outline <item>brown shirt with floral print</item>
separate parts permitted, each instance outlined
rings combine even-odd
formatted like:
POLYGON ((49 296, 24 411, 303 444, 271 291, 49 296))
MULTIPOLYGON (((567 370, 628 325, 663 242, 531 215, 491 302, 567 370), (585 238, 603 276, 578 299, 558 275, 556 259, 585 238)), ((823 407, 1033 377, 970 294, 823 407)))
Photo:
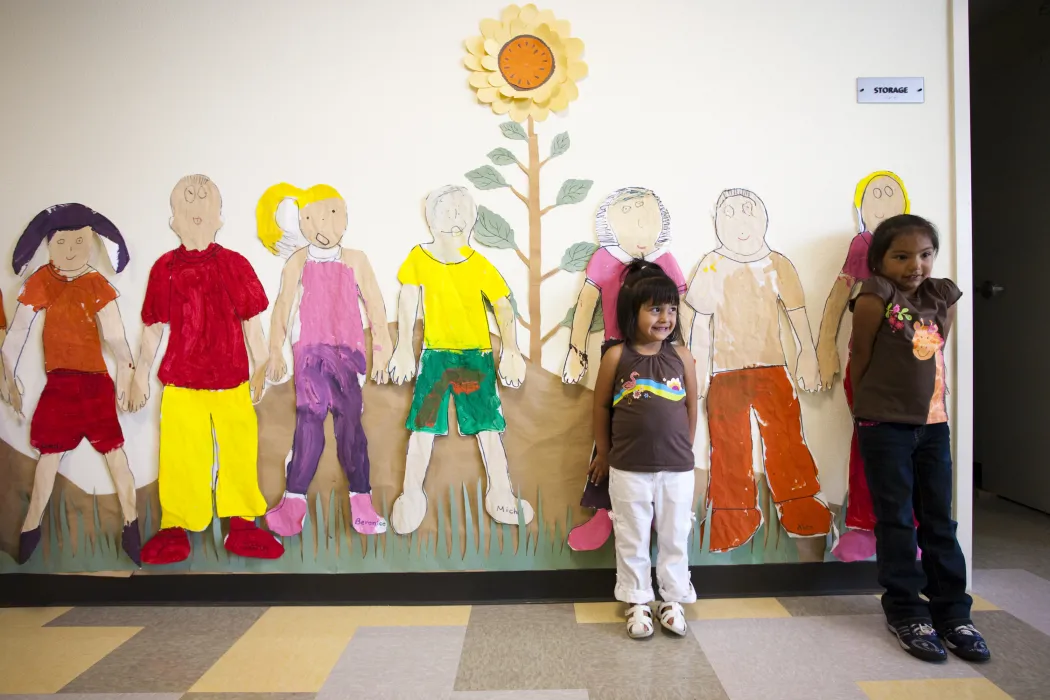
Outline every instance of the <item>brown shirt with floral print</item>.
MULTIPOLYGON (((883 277, 873 276, 865 281, 858 295, 873 294, 881 299, 885 307, 884 320, 877 332, 869 366, 859 386, 855 387, 853 413, 856 419, 917 425, 944 423, 948 421, 945 399, 947 391, 943 353, 949 310, 963 294, 950 279, 928 279, 922 283, 913 298, 906 297, 892 282, 883 277)), ((849 304, 852 311, 855 300, 849 304)))

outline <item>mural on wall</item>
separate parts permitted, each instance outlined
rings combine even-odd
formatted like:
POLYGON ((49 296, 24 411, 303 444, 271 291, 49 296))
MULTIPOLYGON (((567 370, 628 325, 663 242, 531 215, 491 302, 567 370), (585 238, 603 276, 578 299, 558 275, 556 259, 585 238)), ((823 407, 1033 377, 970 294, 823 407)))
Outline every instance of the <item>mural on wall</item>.
POLYGON ((142 547, 142 562, 159 565, 185 561, 192 551, 188 531, 203 532, 213 523, 213 464, 219 463, 214 489, 214 508, 219 518, 229 518, 229 530, 223 541, 226 551, 239 556, 269 559, 280 557, 285 548, 273 535, 257 527, 255 519, 267 511, 257 475, 258 427, 253 403, 262 400, 268 356, 259 315, 269 303, 253 268, 243 256, 214 242, 222 225, 220 192, 214 182, 201 174, 182 177, 170 194, 171 216, 169 225, 182 244, 159 258, 151 268, 141 314, 144 327, 131 393, 132 409, 142 409, 150 395, 150 373, 165 326, 169 327, 168 344, 157 376, 163 385, 160 402, 159 490, 162 528, 142 547), (250 375, 249 350, 254 370, 250 375))
MULTIPOLYGON (((870 275, 867 258, 873 231, 883 219, 910 212, 910 201, 902 179, 891 171, 875 171, 860 180, 855 188, 854 203, 859 231, 851 240, 846 259, 827 298, 818 336, 817 353, 820 366, 822 389, 829 390, 840 370, 837 341, 839 328, 849 300, 870 275)), ((859 561, 875 556, 874 513, 855 428, 852 434, 848 468, 848 487, 845 520, 846 530, 834 545, 832 552, 841 561, 859 561)), ((847 402, 852 411, 853 397, 849 358, 842 381, 847 402)))
MULTIPOLYGON (((563 382, 574 385, 582 380, 588 369, 587 340, 595 325, 591 318, 600 317, 597 327, 605 332, 600 354, 623 339, 615 315, 619 293, 626 267, 633 259, 642 259, 656 263, 679 287, 679 292, 684 295, 686 291, 685 278, 678 263, 668 249, 671 237, 670 216, 659 197, 652 190, 636 187, 624 187, 608 195, 597 210, 595 228, 599 246, 586 263, 586 278, 576 304, 570 312, 571 333, 569 349, 563 371, 563 382)), ((593 518, 569 532, 568 543, 574 551, 591 551, 603 546, 612 533, 611 508, 607 479, 598 484, 587 479, 581 505, 596 510, 593 518)), ((692 321, 688 307, 683 305, 680 321, 683 328, 690 328, 692 321)))
POLYGON ((510 525, 527 524, 533 520, 533 506, 515 496, 502 437, 506 425, 496 384, 496 374, 505 386, 517 389, 525 379, 526 365, 517 344, 514 312, 505 280, 491 263, 468 245, 477 219, 478 209, 465 188, 449 185, 429 193, 425 204, 426 218, 433 241, 413 248, 399 270, 398 339, 390 365, 390 376, 399 385, 417 376, 412 404, 406 426, 412 433, 409 441, 403 492, 393 504, 392 525, 398 534, 412 533, 420 526, 428 506, 423 486, 436 435, 447 435, 449 401, 455 402, 460 435, 476 436, 488 479, 484 502, 486 511, 495 521, 510 525), (424 346, 417 371, 411 336, 418 310, 423 310, 424 346), (486 301, 493 306, 501 340, 498 371, 490 339, 486 301))
POLYGON ((328 413, 332 413, 339 463, 348 481, 351 524, 355 531, 367 536, 386 532, 387 521, 376 513, 372 500, 368 446, 361 420, 364 408, 361 388, 366 372, 364 329, 358 299, 363 301, 373 338, 372 380, 383 385, 388 381, 387 367, 393 348, 387 328, 386 310, 375 274, 365 254, 340 245, 348 224, 347 204, 333 187, 318 184, 304 191, 284 182, 268 189, 259 201, 256 213, 259 238, 270 252, 286 258, 279 292, 272 312, 267 377, 273 383, 281 382, 288 373, 283 350, 286 340, 291 340, 296 404, 295 433, 286 468, 286 487, 279 504, 265 515, 269 529, 281 536, 299 535, 308 511, 307 491, 316 473, 325 443, 324 423, 328 413))
POLYGON ((727 552, 748 543, 764 522, 752 465, 751 414, 757 414, 763 448, 766 479, 781 527, 793 538, 814 538, 817 551, 798 554, 817 560, 823 559, 823 538, 831 531, 832 515, 820 492, 817 467, 804 438, 799 401, 787 367, 788 361, 780 339, 780 309, 785 311, 801 347, 795 381, 802 391, 813 392, 819 388, 819 372, 801 284, 792 262, 767 246, 768 213, 759 196, 745 189, 727 189, 718 198, 715 214, 715 230, 720 246, 702 259, 689 285, 686 302, 696 312, 690 345, 697 364, 700 397, 706 397, 712 458, 707 503, 710 510, 710 552, 727 552))
POLYGON ((17 275, 23 274, 39 247, 46 244, 50 261, 26 278, 2 351, 5 370, 0 395, 21 416, 23 392, 17 379, 18 364, 36 316, 44 311, 43 346, 47 382, 32 414, 29 441, 39 453, 29 505, 19 537, 18 564, 26 563, 40 544, 43 515, 53 493, 61 459, 85 439, 102 455, 116 488, 123 517, 121 544, 125 553, 137 566, 140 562, 140 534, 137 510, 135 480, 128 463, 116 407, 128 411, 134 365, 116 300, 119 292, 89 263, 97 240, 104 242, 113 270, 119 274, 130 261, 123 235, 107 217, 79 203, 55 205, 38 213, 16 242, 11 266, 17 275), (102 354, 102 339, 106 342, 116 361, 116 385, 111 377, 102 354))
POLYGON ((563 112, 578 96, 577 81, 587 76, 588 68, 582 57, 584 46, 582 40, 572 37, 569 22, 557 19, 550 10, 540 11, 532 4, 522 7, 511 5, 503 11, 500 20, 486 19, 480 23, 481 35, 466 39, 464 65, 472 71, 469 81, 480 103, 488 104, 496 115, 509 115, 512 120, 499 125, 505 138, 527 142, 527 160, 523 163, 507 148, 496 148, 487 155, 496 166, 518 166, 527 179, 526 194, 514 187, 492 165, 484 165, 465 174, 471 183, 480 190, 507 188, 527 207, 529 216, 528 254, 523 253, 516 243, 513 229, 503 217, 484 207, 479 207, 475 238, 480 245, 500 249, 512 249, 528 269, 529 289, 526 320, 518 316, 518 320, 529 333, 529 361, 538 367, 541 363, 543 346, 558 332, 559 324, 544 333, 541 316, 541 285, 561 269, 572 273, 582 270, 595 246, 589 243, 578 243, 566 249, 559 267, 545 272, 542 268, 542 218, 559 206, 578 203, 586 199, 593 181, 568 178, 561 186, 554 203, 543 207, 540 198, 541 170, 552 159, 565 154, 571 145, 568 132, 560 133, 551 140, 549 156, 541 161, 535 123, 545 121, 551 112, 563 112))

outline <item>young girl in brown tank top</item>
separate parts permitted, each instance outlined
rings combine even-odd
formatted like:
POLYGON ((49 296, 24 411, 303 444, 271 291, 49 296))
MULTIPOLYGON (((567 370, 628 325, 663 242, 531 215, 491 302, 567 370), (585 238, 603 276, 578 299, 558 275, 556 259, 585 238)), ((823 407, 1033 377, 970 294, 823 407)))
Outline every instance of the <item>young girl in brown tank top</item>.
POLYGON ((876 518, 875 533, 879 582, 886 589, 881 601, 890 627, 904 650, 921 660, 937 662, 947 658, 946 648, 968 661, 988 661, 989 649, 970 619, 972 600, 966 592, 966 566, 951 513, 953 487, 951 445, 945 398, 947 393, 943 349, 961 292, 952 280, 931 278, 933 262, 940 246, 934 225, 920 217, 906 214, 888 218, 875 230, 867 257, 871 273, 851 307, 853 314, 852 372, 854 391, 853 412, 876 518), (916 564, 917 545, 922 551, 922 571, 916 564))
POLYGON ((679 288, 657 265, 639 260, 628 265, 617 305, 617 317, 625 342, 608 350, 602 360, 595 387, 594 420, 596 455, 591 464, 590 478, 596 485, 608 477, 614 530, 617 568, 616 599, 627 603, 627 631, 631 638, 648 638, 655 630, 649 603, 655 599, 651 580, 650 535, 654 521, 658 538, 657 581, 661 600, 657 613, 663 628, 682 636, 688 631, 682 604, 695 602, 696 596, 689 576, 688 539, 693 521, 694 459, 692 448, 697 420, 697 387, 693 360, 688 350, 679 344, 681 333, 678 321, 679 288))

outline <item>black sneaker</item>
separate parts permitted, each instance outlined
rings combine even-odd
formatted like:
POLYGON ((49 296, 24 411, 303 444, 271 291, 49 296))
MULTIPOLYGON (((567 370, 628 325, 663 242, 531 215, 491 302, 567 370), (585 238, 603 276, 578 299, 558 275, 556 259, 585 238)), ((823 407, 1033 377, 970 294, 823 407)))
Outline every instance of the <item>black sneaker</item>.
POLYGON ((905 622, 896 624, 888 624, 889 630, 895 634, 902 648, 911 655, 921 660, 929 662, 944 662, 947 658, 947 653, 941 640, 930 622, 905 622))
POLYGON ((972 662, 985 662, 990 660, 991 654, 983 637, 973 624, 967 623, 950 627, 944 630, 942 635, 948 649, 961 659, 972 662))

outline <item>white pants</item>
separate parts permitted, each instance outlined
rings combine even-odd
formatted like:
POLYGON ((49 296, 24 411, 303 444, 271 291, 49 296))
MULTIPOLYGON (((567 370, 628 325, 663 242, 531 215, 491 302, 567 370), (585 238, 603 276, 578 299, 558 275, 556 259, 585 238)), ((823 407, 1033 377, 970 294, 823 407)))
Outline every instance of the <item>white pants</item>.
POLYGON ((651 572, 650 537, 655 512, 658 551, 657 562, 657 580, 661 599, 667 602, 692 603, 696 601, 696 594, 690 579, 688 556, 688 540, 694 520, 692 504, 695 480, 694 471, 641 473, 610 468, 609 487, 615 536, 617 579, 614 595, 617 600, 631 604, 645 604, 654 600, 651 572))

